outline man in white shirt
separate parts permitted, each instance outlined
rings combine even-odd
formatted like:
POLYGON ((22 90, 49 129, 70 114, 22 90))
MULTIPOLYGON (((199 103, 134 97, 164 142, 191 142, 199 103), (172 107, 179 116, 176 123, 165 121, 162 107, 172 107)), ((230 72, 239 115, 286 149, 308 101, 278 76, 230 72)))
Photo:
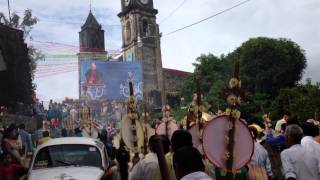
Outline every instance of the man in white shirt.
MULTIPOLYGON (((149 142, 149 146, 150 152, 132 168, 132 170, 129 175, 129 180, 151 180, 155 178, 156 172, 159 168, 157 154, 155 153, 156 141, 155 142, 156 135, 154 135, 150 137, 149 142)), ((166 139, 165 140, 166 137, 165 136, 161 136, 161 138, 163 146, 165 153, 168 153, 169 149, 170 142, 168 138, 166 139)))
POLYGON ((287 112, 285 112, 282 119, 277 121, 275 128, 275 131, 278 133, 282 132, 281 131, 281 125, 288 122, 289 117, 289 113, 287 112))
POLYGON ((316 137, 319 136, 319 130, 318 126, 317 126, 312 123, 307 122, 303 124, 303 131, 305 136, 303 137, 301 141, 301 145, 306 149, 309 154, 313 155, 313 157, 317 158, 319 161, 320 163, 320 143, 316 141, 316 137))
POLYGON ((187 146, 179 149, 174 153, 173 158, 173 164, 177 180, 212 180, 212 178, 207 175, 204 171, 205 171, 205 167, 202 160, 202 156, 199 151, 195 148, 191 146, 187 146))
POLYGON ((285 136, 287 145, 291 148, 284 150, 281 154, 281 158, 283 170, 284 175, 286 180, 320 180, 320 171, 319 160, 315 158, 309 153, 307 151, 300 143, 303 136, 303 132, 301 128, 297 125, 291 125, 286 128, 286 132, 285 136))

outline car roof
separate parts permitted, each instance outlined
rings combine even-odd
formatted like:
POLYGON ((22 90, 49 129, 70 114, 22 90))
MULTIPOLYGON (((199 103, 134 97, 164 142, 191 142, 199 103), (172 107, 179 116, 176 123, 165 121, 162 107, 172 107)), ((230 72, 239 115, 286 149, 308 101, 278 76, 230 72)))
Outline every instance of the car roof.
POLYGON ((39 146, 37 149, 42 149, 44 147, 57 145, 74 144, 82 144, 87 145, 98 146, 100 149, 103 145, 103 143, 96 139, 89 138, 85 137, 62 137, 64 138, 59 138, 51 139, 39 146))

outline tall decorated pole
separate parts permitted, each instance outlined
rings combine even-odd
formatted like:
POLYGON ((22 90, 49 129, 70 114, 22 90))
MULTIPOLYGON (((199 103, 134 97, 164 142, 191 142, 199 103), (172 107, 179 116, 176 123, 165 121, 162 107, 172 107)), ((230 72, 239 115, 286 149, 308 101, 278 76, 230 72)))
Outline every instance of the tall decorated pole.
POLYGON ((144 127, 144 150, 143 148, 144 154, 146 154, 148 153, 148 130, 147 126, 148 122, 148 118, 149 114, 148 115, 146 104, 144 104, 144 111, 142 115, 143 119, 144 123, 143 121, 144 127))
POLYGON ((132 82, 129 82, 130 95, 129 100, 129 106, 127 110, 128 116, 131 121, 132 125, 131 128, 132 132, 132 136, 134 148, 134 152, 137 153, 138 151, 138 144, 137 131, 136 126, 137 126, 136 122, 138 119, 138 115, 136 111, 136 104, 135 102, 136 100, 134 96, 133 86, 132 82))
POLYGON ((200 83, 199 79, 198 78, 194 81, 196 82, 196 86, 197 102, 197 107, 199 108, 196 108, 197 112, 197 120, 199 129, 199 133, 202 128, 203 128, 203 124, 202 113, 204 110, 203 106, 202 105, 201 98, 200 83))
POLYGON ((134 155, 133 160, 132 159, 133 164, 137 163, 139 159, 139 153, 141 153, 142 152, 144 143, 143 144, 144 138, 143 127, 141 122, 139 120, 139 115, 137 109, 137 101, 134 95, 134 90, 132 82, 129 82, 129 88, 130 96, 128 97, 127 106, 127 112, 125 116, 123 118, 121 122, 120 131, 121 137, 126 145, 134 155))
POLYGON ((236 128, 235 124, 235 120, 240 119, 241 114, 239 110, 237 109, 239 104, 241 103, 241 99, 244 97, 244 93, 241 89, 241 83, 239 79, 239 75, 240 67, 239 62, 236 62, 235 67, 234 73, 229 83, 229 87, 224 89, 224 94, 227 98, 227 102, 229 106, 229 107, 226 111, 226 113, 229 117, 229 129, 225 137, 225 141, 227 146, 227 149, 225 153, 226 164, 227 170, 227 175, 226 173, 227 180, 232 180, 234 175, 234 173, 233 164, 236 157, 234 155, 235 133, 236 128))
POLYGON ((159 135, 164 135, 171 139, 171 137, 174 132, 175 131, 179 129, 178 125, 177 125, 175 120, 174 118, 170 116, 171 110, 171 109, 168 103, 167 98, 165 98, 165 103, 162 109, 162 121, 158 126, 156 129, 156 134, 159 135))
POLYGON ((254 145, 253 139, 246 123, 241 118, 241 112, 237 109, 242 100, 246 98, 245 93, 241 88, 241 82, 239 78, 240 67, 239 62, 236 62, 234 72, 228 87, 223 88, 221 95, 226 99, 228 106, 224 114, 216 117, 206 124, 203 131, 203 148, 207 158, 219 168, 218 176, 224 177, 228 180, 232 180, 237 172, 247 164, 249 163, 252 156, 253 155, 254 145))

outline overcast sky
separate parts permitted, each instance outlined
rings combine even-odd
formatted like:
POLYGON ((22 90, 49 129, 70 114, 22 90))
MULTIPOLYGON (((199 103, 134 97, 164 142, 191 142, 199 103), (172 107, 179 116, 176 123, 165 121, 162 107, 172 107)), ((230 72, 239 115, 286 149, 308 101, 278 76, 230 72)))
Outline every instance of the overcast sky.
MULTIPOLYGON (((163 67, 189 71, 193 71, 192 64, 200 54, 212 53, 216 55, 229 53, 251 37, 263 36, 277 38, 288 38, 296 42, 305 50, 308 61, 308 66, 304 78, 309 77, 316 81, 320 81, 320 31, 320 0, 252 0, 244 5, 200 24, 168 36, 164 36, 161 40, 163 67)), ((11 0, 11 10, 21 13, 27 8, 32 9, 34 13, 40 20, 33 30, 32 34, 35 46, 51 54, 60 55, 76 53, 76 49, 69 46, 42 44, 38 42, 57 42, 63 44, 78 46, 78 33, 89 12, 89 0, 11 0)), ((160 31, 165 34, 230 7, 241 1, 235 0, 188 0, 169 18, 160 24, 160 31)), ((121 32, 119 19, 117 15, 120 11, 120 0, 92 0, 93 13, 105 31, 106 46, 107 50, 121 50, 121 32)), ((38 96, 42 99, 60 99, 66 97, 78 97, 78 75, 73 66, 64 74, 45 76, 36 79, 38 96)), ((154 0, 155 8, 160 11, 156 19, 160 22, 185 0, 154 0)), ((0 11, 7 14, 7 0, 0 0, 0 11)), ((76 58, 59 58, 60 63, 76 62, 76 58)), ((42 64, 58 63, 57 57, 51 62, 42 62, 42 64)))

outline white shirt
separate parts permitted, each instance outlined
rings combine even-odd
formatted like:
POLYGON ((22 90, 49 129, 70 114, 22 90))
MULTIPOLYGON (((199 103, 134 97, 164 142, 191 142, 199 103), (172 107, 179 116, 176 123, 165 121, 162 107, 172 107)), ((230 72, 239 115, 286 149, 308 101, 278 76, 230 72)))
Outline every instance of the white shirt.
POLYGON ((145 157, 145 158, 139 161, 133 168, 129 175, 129 180, 152 180, 154 177, 158 168, 159 168, 157 155, 154 153, 148 153, 145 157))
POLYGON ((187 175, 181 178, 181 180, 212 180, 212 178, 210 177, 205 173, 201 171, 197 171, 199 172, 194 172, 187 175))
POLYGON ((320 164, 320 143, 319 143, 316 141, 310 136, 306 136, 301 140, 301 144, 306 150, 306 151, 314 157, 318 159, 320 164))
POLYGON ((287 149, 282 152, 281 153, 281 158, 283 170, 283 173, 286 179, 290 178, 290 177, 294 178, 298 180, 319 180, 320 178, 320 168, 318 159, 313 158, 313 156, 307 152, 305 148, 301 145, 300 144, 296 144, 287 149))
POLYGON ((267 172, 268 176, 273 177, 273 175, 271 165, 270 159, 269 159, 267 150, 258 142, 255 142, 254 153, 251 159, 251 163, 256 165, 265 167, 267 172))
POLYGON ((282 124, 286 123, 286 120, 282 119, 280 120, 278 120, 275 127, 276 132, 278 133, 282 130, 281 129, 282 124))

